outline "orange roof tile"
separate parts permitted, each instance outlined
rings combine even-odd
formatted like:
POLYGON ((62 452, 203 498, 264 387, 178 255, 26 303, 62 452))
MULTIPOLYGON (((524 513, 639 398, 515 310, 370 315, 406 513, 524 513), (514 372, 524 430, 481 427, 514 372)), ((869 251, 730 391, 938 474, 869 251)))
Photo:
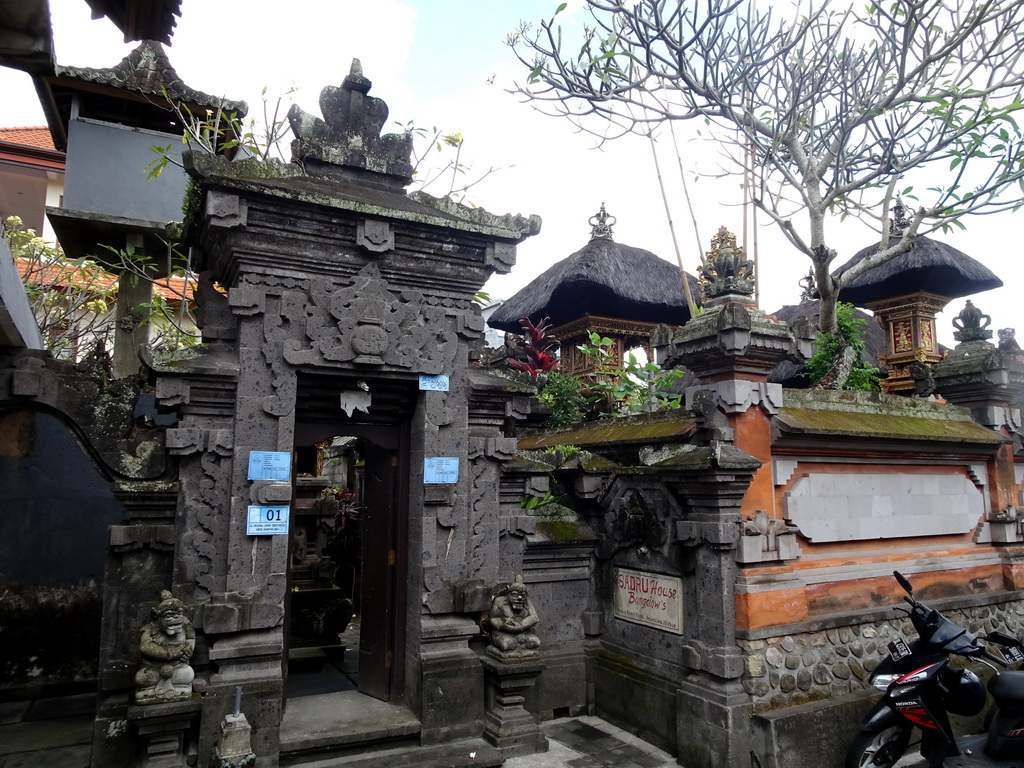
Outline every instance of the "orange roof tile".
POLYGON ((51 150, 55 150, 55 146, 48 128, 42 125, 41 127, 0 127, 0 141, 51 150))
MULTIPOLYGON (((35 280, 58 286, 75 283, 80 287, 92 285, 99 291, 106 290, 115 287, 117 280, 116 276, 101 270, 95 277, 90 273, 77 274, 79 270, 67 265, 44 265, 22 259, 15 260, 23 281, 31 271, 35 280)), ((183 292, 190 302, 194 300, 195 278, 171 277, 153 281, 154 292, 170 302, 179 301, 183 292)))

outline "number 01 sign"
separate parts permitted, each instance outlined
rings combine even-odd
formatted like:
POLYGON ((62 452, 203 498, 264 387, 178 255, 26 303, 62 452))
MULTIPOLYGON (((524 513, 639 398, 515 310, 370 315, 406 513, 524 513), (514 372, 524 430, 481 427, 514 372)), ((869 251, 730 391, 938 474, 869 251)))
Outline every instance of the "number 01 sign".
POLYGON ((247 535, 268 535, 287 534, 289 522, 289 506, 257 506, 248 506, 247 535))

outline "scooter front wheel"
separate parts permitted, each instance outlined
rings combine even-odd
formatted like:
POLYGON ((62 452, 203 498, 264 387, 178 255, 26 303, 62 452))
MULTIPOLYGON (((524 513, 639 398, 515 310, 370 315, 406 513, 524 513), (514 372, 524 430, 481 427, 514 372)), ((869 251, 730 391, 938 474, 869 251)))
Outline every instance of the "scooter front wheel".
POLYGON ((845 768, 892 768, 903 755, 909 743, 912 727, 908 724, 897 724, 876 732, 860 732, 853 741, 847 753, 845 768))

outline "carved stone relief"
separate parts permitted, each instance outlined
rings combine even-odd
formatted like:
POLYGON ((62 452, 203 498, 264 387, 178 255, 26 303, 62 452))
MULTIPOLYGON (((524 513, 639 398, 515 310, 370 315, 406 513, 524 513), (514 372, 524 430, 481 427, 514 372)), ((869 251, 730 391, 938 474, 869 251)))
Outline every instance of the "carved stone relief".
POLYGON ((469 460, 470 464, 469 545, 470 551, 468 577, 492 580, 497 575, 493 573, 498 561, 498 534, 499 504, 498 491, 501 474, 501 463, 514 455, 516 440, 511 438, 481 438, 475 437, 470 440, 469 460))
POLYGON ((652 478, 617 476, 600 500, 600 506, 606 510, 604 518, 605 535, 601 539, 599 546, 599 556, 608 557, 624 549, 631 548, 645 557, 649 555, 657 559, 667 558, 669 547, 673 542, 671 521, 681 518, 683 512, 671 492, 661 481, 652 478))
POLYGON ((362 219, 357 222, 356 239, 357 244, 374 254, 383 253, 394 249, 394 232, 388 222, 370 219, 362 219))
POLYGON ((737 561, 741 563, 752 563, 791 560, 800 557, 800 549, 796 539, 799 528, 783 520, 771 519, 764 510, 760 510, 746 520, 741 521, 742 535, 739 540, 736 552, 737 561))
POLYGON ((207 598, 221 587, 224 576, 223 558, 217 555, 226 543, 226 516, 219 513, 227 506, 222 490, 229 487, 233 446, 233 432, 227 429, 209 430, 194 428, 168 429, 166 440, 167 448, 172 455, 188 457, 182 462, 181 473, 182 490, 179 504, 187 517, 181 544, 182 549, 177 560, 183 579, 195 583, 207 598))
POLYGON ((419 290, 393 290, 376 265, 371 263, 362 268, 349 286, 339 286, 323 277, 311 281, 305 324, 305 339, 290 338, 285 344, 284 359, 291 364, 329 365, 339 363, 373 366, 389 366, 430 374, 450 373, 454 368, 458 339, 445 309, 432 304, 419 290))

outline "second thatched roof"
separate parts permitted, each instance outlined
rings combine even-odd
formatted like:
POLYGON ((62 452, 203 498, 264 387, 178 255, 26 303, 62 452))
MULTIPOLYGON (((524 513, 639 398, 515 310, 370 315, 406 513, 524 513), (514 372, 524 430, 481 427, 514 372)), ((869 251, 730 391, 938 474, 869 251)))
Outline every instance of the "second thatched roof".
MULTIPOLYGON (((616 243, 609 237, 594 237, 586 246, 551 267, 506 301, 487 320, 491 327, 507 332, 517 333, 521 331, 520 319, 528 316, 534 323, 548 316, 556 327, 588 314, 619 319, 676 325, 684 324, 690 316, 678 268, 650 251, 616 243)), ((687 275, 693 297, 699 303, 700 290, 695 276, 687 275)))
MULTIPOLYGON (((864 362, 869 365, 879 366, 879 356, 887 353, 887 337, 885 332, 872 316, 859 309, 854 309, 854 316, 865 322, 861 327, 865 349, 863 355, 864 362)), ((804 299, 800 304, 784 306, 772 314, 775 318, 784 322, 791 326, 799 319, 807 319, 816 328, 820 317, 820 301, 816 299, 804 299)), ((767 381, 774 383, 779 383, 788 388, 805 388, 811 385, 811 379, 801 375, 805 365, 784 359, 773 370, 767 381)), ((882 377, 886 375, 886 368, 881 366, 882 377)))
MULTIPOLYGON (((924 236, 917 236, 910 250, 868 271, 840 291, 839 299, 860 306, 921 291, 951 298, 963 297, 1002 286, 1002 281, 984 265, 954 247, 924 236)), ((861 250, 837 270, 838 276, 880 249, 877 244, 861 250)))

